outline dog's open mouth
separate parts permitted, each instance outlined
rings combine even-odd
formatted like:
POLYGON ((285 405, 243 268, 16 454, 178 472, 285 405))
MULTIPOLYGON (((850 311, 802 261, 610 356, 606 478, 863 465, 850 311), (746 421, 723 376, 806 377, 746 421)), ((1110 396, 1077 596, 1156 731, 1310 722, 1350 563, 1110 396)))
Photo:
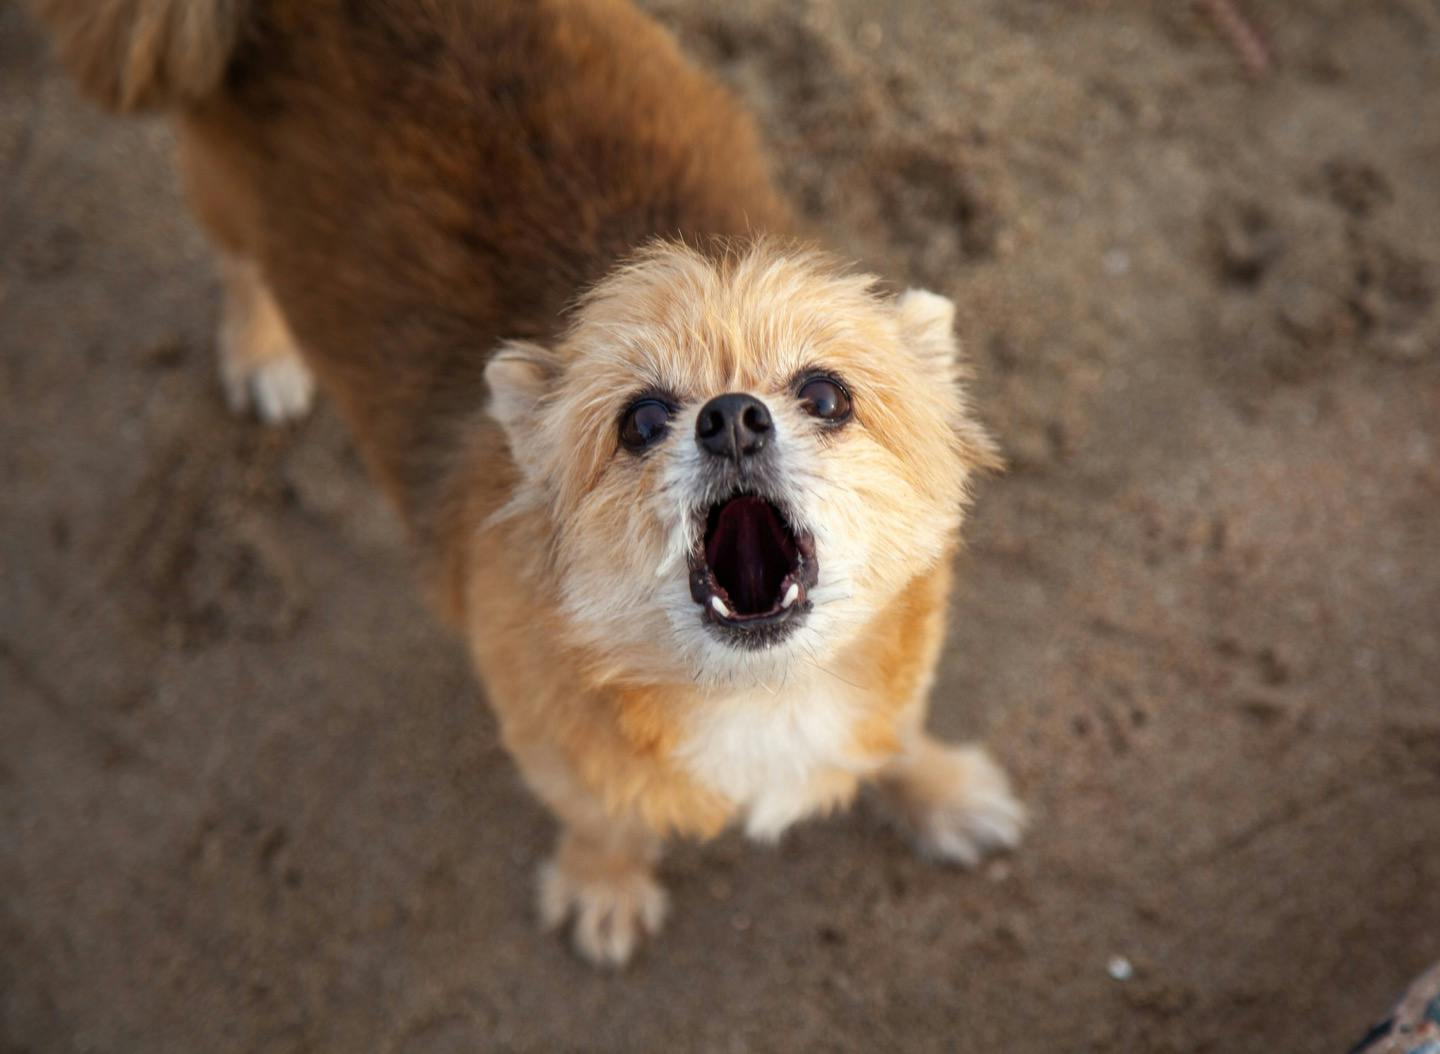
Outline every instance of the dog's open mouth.
POLYGON ((762 497, 747 494, 734 496, 711 507, 706 514, 703 533, 690 561, 690 586, 693 599, 705 609, 705 618, 731 636, 743 636, 748 646, 764 646, 782 639, 774 628, 792 622, 811 608, 808 592, 816 583, 818 571, 813 541, 808 532, 795 530, 776 506, 762 497))

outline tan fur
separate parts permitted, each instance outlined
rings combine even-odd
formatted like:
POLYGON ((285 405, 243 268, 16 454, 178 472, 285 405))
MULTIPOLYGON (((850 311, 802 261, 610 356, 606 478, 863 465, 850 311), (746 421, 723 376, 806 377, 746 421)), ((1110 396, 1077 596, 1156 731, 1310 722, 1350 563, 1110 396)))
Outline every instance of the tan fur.
POLYGON ((135 111, 199 100, 213 91, 220 81, 243 28, 247 5, 244 0, 31 0, 36 14, 51 28, 59 56, 84 91, 103 106, 120 111, 135 111))
POLYGON ((1013 833, 1024 823, 1025 812, 1011 796, 1006 776, 985 751, 976 746, 948 746, 922 734, 888 764, 880 775, 879 786, 909 830, 922 853, 939 860, 969 866, 977 864, 986 851, 1013 844, 1013 833))
POLYGON ((309 408, 313 392, 313 380, 284 318, 254 264, 247 259, 222 255, 219 260, 224 293, 221 323, 217 341, 221 376, 228 402, 235 413, 253 409, 265 422, 276 423, 302 416, 309 408))
POLYGON ((865 778, 878 779, 927 852, 963 863, 1016 840, 1023 817, 1000 772, 977 748, 945 748, 923 735, 924 710, 942 640, 950 565, 972 474, 998 459, 967 405, 950 301, 916 290, 895 298, 796 241, 791 215, 771 186, 751 122, 720 87, 685 61, 668 35, 623 0, 248 0, 34 0, 78 80, 109 106, 174 105, 182 137, 182 165, 196 212, 226 256, 225 364, 264 414, 265 383, 303 360, 342 412, 370 469, 410 524, 440 610, 466 635, 507 743, 528 783, 565 828, 540 885, 542 922, 573 922, 576 947, 595 962, 620 963, 662 922, 666 904, 652 871, 667 835, 712 836, 733 822, 771 839, 797 818, 845 805, 865 778), (773 415, 782 499, 815 540, 819 575, 791 642, 747 653, 709 637, 686 587, 686 556, 695 546, 696 412, 709 397, 738 390, 764 400, 773 415), (620 449, 617 426, 629 399, 659 389, 677 404, 670 435, 642 458, 620 449), (796 401, 797 378, 817 368, 845 379, 855 415, 843 428, 821 428, 796 401))
POLYGON ((885 686, 857 732, 857 744, 867 755, 890 757, 901 753, 917 734, 923 718, 943 640, 945 613, 951 578, 950 564, 953 553, 948 551, 934 570, 917 578, 874 621, 874 628, 844 657, 843 668, 848 677, 866 678, 868 682, 885 686))

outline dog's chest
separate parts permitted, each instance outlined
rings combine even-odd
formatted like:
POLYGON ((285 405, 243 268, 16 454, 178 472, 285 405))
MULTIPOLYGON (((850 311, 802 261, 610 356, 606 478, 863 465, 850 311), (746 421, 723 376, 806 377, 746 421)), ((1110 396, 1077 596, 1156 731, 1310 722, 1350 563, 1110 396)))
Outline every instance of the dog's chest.
POLYGON ((677 758, 694 779, 732 801, 741 813, 747 835, 758 838, 775 838, 788 826, 818 808, 835 801, 837 786, 853 786, 854 778, 874 766, 856 746, 855 728, 861 704, 850 692, 810 689, 776 695, 756 691, 698 703, 687 719, 677 758))

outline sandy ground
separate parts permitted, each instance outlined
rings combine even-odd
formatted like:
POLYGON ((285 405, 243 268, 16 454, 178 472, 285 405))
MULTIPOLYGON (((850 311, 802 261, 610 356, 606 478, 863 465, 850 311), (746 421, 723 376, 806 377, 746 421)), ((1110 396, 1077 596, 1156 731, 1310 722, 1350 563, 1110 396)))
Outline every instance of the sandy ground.
POLYGON ((1425 0, 1247 0, 1280 56, 1277 73, 1258 84, 1188 4, 1115 1, 654 2, 658 14, 761 113, 783 182, 843 251, 901 280, 928 283, 958 299, 983 411, 1012 458, 1012 471, 982 488, 933 715, 942 733, 984 736, 1015 774, 1036 819, 1024 852, 968 875, 921 864, 864 803, 852 816, 798 828, 774 851, 733 839, 677 850, 664 867, 678 909, 665 935, 623 976, 595 975, 532 925, 530 878, 553 833, 505 757, 462 654, 422 609, 396 523, 369 488, 331 412, 279 433, 228 419, 211 365, 217 289, 204 246, 178 200, 162 124, 110 122, 77 102, 20 14, 0 3, 0 968, 0 1049, 7 1051, 324 1051, 601 1050, 1344 1051, 1440 951, 1440 9, 1425 0), (1106 973, 1115 955, 1134 965, 1126 982, 1106 973))

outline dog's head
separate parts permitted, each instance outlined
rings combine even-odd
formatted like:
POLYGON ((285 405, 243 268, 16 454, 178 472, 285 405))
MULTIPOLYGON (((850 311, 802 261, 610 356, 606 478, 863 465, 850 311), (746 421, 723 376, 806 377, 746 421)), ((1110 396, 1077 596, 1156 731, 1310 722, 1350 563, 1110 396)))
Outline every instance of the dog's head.
POLYGON ((876 294, 871 277, 845 274, 825 257, 762 243, 712 256, 670 244, 653 248, 602 282, 582 303, 558 348, 506 344, 487 367, 492 415, 502 424, 523 479, 509 510, 537 510, 547 523, 550 560, 566 622, 613 677, 679 677, 712 683, 756 682, 784 676, 793 662, 818 664, 944 554, 959 525, 969 475, 996 458, 988 438, 967 412, 950 301, 920 290, 890 298, 876 294))

